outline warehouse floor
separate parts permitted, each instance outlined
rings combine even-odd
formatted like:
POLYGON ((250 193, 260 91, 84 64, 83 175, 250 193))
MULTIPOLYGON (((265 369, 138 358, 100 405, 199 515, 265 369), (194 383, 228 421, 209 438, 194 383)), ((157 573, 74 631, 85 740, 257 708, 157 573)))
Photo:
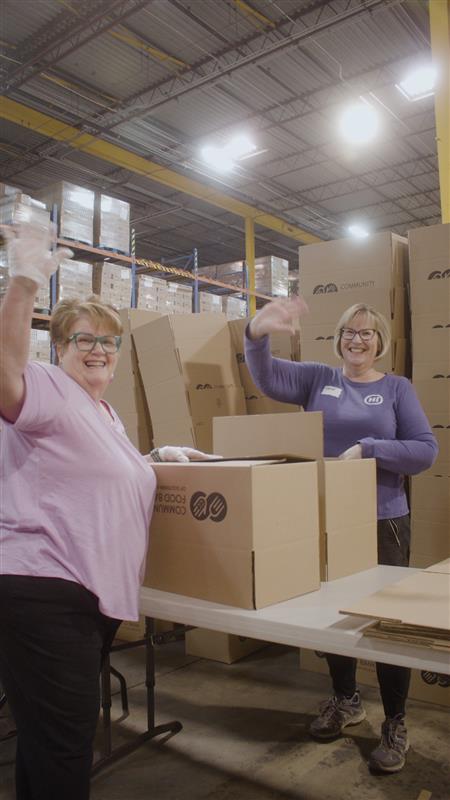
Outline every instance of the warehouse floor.
MULTIPOLYGON (((179 718, 184 730, 164 742, 152 741, 93 779, 92 800, 241 800, 337 800, 450 800, 449 752, 450 724, 448 709, 415 701, 409 703, 409 729, 412 746, 406 767, 396 776, 373 776, 367 770, 366 759, 377 741, 382 715, 377 689, 362 687, 368 719, 337 741, 327 744, 312 743, 307 733, 307 727, 319 703, 327 693, 327 678, 319 674, 299 671, 298 651, 280 646, 270 646, 230 666, 185 656, 182 641, 157 647, 157 715, 159 723, 179 718)), ((127 676, 131 709, 130 717, 115 726, 115 741, 125 741, 145 726, 145 688, 143 682, 143 651, 137 649, 114 654, 114 665, 127 676)), ((0 799, 13 798, 13 744, 12 740, 0 745, 0 799)), ((114 706, 115 718, 122 712, 116 695, 114 706)), ((8 729, 8 719, 0 720, 0 733, 8 729)))

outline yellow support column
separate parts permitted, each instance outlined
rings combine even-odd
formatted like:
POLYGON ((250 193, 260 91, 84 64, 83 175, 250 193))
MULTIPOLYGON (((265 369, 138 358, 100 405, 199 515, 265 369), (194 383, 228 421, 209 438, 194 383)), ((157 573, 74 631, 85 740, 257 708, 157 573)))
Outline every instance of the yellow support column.
MULTIPOLYGON (((245 256, 248 272, 248 288, 253 292, 255 292, 255 247, 254 222, 251 217, 245 217, 245 256)), ((254 295, 251 295, 249 299, 249 311, 250 317, 254 316, 256 312, 256 299, 254 295)))
POLYGON ((433 63, 438 72, 438 81, 435 96, 435 114, 440 190, 442 223, 450 223, 450 0, 429 0, 430 29, 433 63))

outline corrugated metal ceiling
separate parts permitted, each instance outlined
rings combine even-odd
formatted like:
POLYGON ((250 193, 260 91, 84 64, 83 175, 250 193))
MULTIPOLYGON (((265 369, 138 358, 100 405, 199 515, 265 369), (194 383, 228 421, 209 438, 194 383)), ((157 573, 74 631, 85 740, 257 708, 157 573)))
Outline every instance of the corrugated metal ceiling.
MULTIPOLYGON (((156 0, 63 58, 34 55, 43 72, 12 90, 11 98, 94 131, 93 124, 104 128, 103 136, 157 162, 277 214, 325 238, 340 236, 353 211, 380 229, 388 228, 403 233, 411 226, 439 221, 433 98, 410 105, 393 86, 419 58, 429 57, 429 38, 426 6, 417 3, 368 0, 282 0, 249 0, 246 8, 230 0, 156 0), (359 151, 342 143, 336 133, 337 114, 346 102, 361 95, 378 109, 384 126, 377 143, 359 151), (218 144, 240 129, 252 133, 260 154, 243 162, 232 175, 213 176, 199 158, 200 146, 210 140, 218 144), (282 47, 264 55, 265 50, 281 43, 282 47)), ((32 190, 60 178, 99 186, 132 202, 132 216, 138 219, 148 207, 159 216, 138 222, 139 238, 146 239, 145 256, 160 256, 163 240, 170 251, 198 246, 202 264, 214 256, 215 263, 243 256, 242 220, 164 186, 47 139, 34 132, 3 121, 0 125, 0 176, 32 190), (227 238, 225 223, 232 224, 228 247, 223 244, 227 238), (155 253, 148 238, 158 233, 155 253), (230 246, 241 250, 230 256, 230 246)), ((64 14, 64 5, 56 0, 29 3, 24 15, 20 4, 5 0, 1 12, 3 48, 0 63, 3 76, 20 62, 20 44, 64 14)), ((259 228, 257 246, 295 252, 295 242, 259 228)))

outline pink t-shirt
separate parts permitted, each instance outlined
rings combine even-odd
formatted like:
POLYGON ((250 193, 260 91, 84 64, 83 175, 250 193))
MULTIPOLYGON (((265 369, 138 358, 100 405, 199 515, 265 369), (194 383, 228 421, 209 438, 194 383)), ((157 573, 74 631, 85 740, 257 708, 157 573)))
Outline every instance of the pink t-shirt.
POLYGON ((0 574, 9 574, 61 578, 79 583, 99 597, 99 611, 110 617, 133 620, 138 618, 138 597, 146 556, 149 524, 157 485, 154 471, 127 438, 122 424, 113 410, 114 424, 109 423, 88 393, 58 367, 31 361, 25 371, 26 396, 22 411, 14 425, 0 418, 0 574))

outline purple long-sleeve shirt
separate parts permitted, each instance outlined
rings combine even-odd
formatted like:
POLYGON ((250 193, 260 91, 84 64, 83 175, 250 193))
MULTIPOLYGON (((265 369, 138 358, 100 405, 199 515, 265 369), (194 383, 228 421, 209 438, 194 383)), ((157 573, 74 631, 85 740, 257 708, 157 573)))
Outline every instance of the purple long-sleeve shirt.
POLYGON ((404 486, 404 475, 413 475, 429 468, 436 458, 438 447, 415 391, 408 378, 387 374, 373 382, 363 383, 350 380, 343 375, 342 369, 319 363, 307 362, 298 363, 272 357, 268 337, 253 341, 245 335, 245 358, 255 383, 264 394, 276 400, 301 405, 307 411, 323 411, 325 456, 335 457, 357 443, 361 444, 363 457, 376 458, 377 469, 378 519, 398 517, 409 513, 404 486))

